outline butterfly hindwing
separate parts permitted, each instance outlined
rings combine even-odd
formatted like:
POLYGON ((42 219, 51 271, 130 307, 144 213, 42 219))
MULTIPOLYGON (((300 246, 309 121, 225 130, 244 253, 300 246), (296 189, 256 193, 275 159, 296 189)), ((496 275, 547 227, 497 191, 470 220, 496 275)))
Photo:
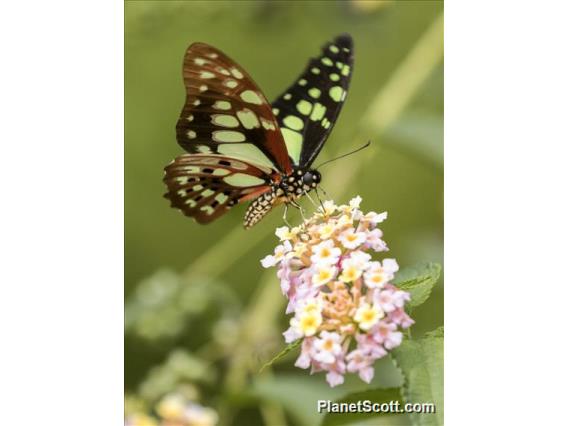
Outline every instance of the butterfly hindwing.
POLYGON ((185 154, 178 157, 165 168, 166 173, 164 179, 169 191, 165 195, 171 202, 172 207, 180 209, 187 216, 193 217, 200 223, 209 223, 223 214, 236 204, 256 197, 270 190, 270 177, 263 170, 243 161, 216 155, 194 154, 185 154))
POLYGON ((272 104, 273 110, 286 143, 288 152, 294 164, 307 168, 313 163, 334 125, 345 99, 353 69, 353 41, 349 35, 345 34, 337 37, 331 42, 322 47, 322 53, 319 57, 310 60, 301 76, 272 104))
POLYGON ((292 168, 286 151, 286 147, 270 105, 261 91, 244 69, 216 48, 203 43, 194 43, 188 49, 184 59, 183 74, 186 91, 186 101, 176 127, 178 143, 189 153, 217 154, 240 159, 263 167, 277 170, 282 173, 290 173, 292 168))

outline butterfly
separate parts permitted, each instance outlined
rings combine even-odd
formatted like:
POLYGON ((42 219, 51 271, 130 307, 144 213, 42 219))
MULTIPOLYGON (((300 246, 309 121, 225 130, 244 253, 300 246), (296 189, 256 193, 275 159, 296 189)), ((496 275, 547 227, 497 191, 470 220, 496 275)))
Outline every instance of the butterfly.
POLYGON ((164 181, 169 190, 165 195, 173 207, 203 224, 213 221, 238 204, 251 200, 244 219, 244 228, 250 228, 263 218, 274 206, 281 204, 299 206, 296 200, 316 188, 321 181, 321 173, 311 167, 329 135, 345 100, 353 68, 353 41, 349 35, 343 34, 323 46, 320 57, 310 59, 304 71, 294 83, 271 104, 257 85, 245 70, 221 51, 205 43, 194 43, 187 49, 183 64, 183 76, 186 92, 186 100, 176 126, 177 141, 186 152, 165 167, 164 181))

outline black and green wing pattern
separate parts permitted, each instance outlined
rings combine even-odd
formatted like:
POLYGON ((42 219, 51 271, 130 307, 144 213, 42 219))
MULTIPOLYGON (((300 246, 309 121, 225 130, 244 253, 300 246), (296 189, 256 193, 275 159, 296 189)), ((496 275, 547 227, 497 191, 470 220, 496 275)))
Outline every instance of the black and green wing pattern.
POLYGON ((310 60, 301 76, 279 97, 272 104, 274 114, 277 120, 286 144, 289 156, 294 164, 303 168, 308 168, 314 161, 331 131, 344 102, 353 70, 353 42, 351 36, 344 33, 322 47, 322 54, 318 57, 310 60))

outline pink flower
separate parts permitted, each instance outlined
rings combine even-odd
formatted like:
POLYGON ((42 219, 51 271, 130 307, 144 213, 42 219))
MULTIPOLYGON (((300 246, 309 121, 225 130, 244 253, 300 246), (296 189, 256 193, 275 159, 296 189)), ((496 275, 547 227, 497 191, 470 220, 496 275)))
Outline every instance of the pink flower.
POLYGON ((383 347, 383 346, 374 339, 372 334, 365 333, 363 334, 357 334, 355 337, 358 344, 357 348, 374 359, 379 359, 387 355, 387 351, 383 347))
POLYGON ((383 289, 374 293, 374 299, 375 303, 379 304, 384 312, 389 313, 395 310, 397 306, 395 304, 399 299, 395 297, 395 292, 389 289, 383 289))
POLYGON ((326 379, 331 388, 344 383, 344 375, 346 370, 345 366, 345 362, 343 360, 339 360, 334 364, 327 370, 326 379))
POLYGON ((332 370, 326 374, 326 379, 328 383, 331 387, 335 387, 336 386, 344 383, 344 376, 336 370, 332 370))
POLYGON ((326 364, 334 364, 342 354, 341 341, 341 336, 337 333, 324 331, 320 333, 320 338, 314 341, 314 346, 315 352, 314 359, 319 362, 326 364))
POLYGON ((391 321, 405 329, 409 327, 415 323, 415 321, 401 308, 397 308, 388 315, 391 320, 391 321))
POLYGON ((378 343, 383 344, 386 349, 390 350, 400 345, 402 341, 403 336, 401 332, 396 331, 397 325, 391 322, 381 321, 371 332, 374 340, 378 343))
POLYGON ((300 356, 299 356, 294 365, 297 367, 304 369, 307 369, 310 365, 312 357, 313 342, 314 338, 312 337, 308 337, 303 340, 302 344, 300 356))
POLYGON ((388 251, 388 248, 386 244, 382 239, 383 232, 377 228, 368 232, 366 236, 366 240, 365 245, 373 249, 374 251, 379 252, 384 251, 388 251))
POLYGON ((361 379, 367 383, 370 383, 374 375, 374 369, 372 366, 375 359, 360 349, 356 349, 347 355, 346 359, 348 362, 347 367, 347 371, 353 373, 358 372, 361 379))
POLYGON ((381 230, 375 226, 386 218, 386 213, 363 213, 360 209, 361 197, 356 197, 347 205, 336 206, 327 200, 313 217, 305 221, 302 226, 290 229, 286 227, 278 228, 277 235, 281 241, 273 253, 261 260, 263 267, 276 266, 282 292, 289 301, 285 312, 292 315, 289 328, 283 333, 285 341, 289 343, 302 339, 301 352, 295 363, 298 368, 310 369, 310 373, 325 372, 327 381, 331 387, 343 384, 346 372, 357 373, 362 380, 368 383, 374 378, 374 361, 387 355, 388 351, 401 344, 402 334, 398 329, 409 327, 414 322, 404 311, 404 306, 411 296, 391 283, 399 267, 394 259, 373 260, 370 253, 388 250, 381 230))

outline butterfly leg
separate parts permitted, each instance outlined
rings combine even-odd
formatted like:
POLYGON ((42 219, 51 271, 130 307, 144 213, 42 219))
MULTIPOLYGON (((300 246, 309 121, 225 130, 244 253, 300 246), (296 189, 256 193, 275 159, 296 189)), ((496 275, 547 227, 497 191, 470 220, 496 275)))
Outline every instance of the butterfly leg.
POLYGON ((298 204, 299 203, 295 200, 292 200, 288 203, 290 204, 294 207, 298 209, 299 209, 301 215, 303 220, 303 223, 307 221, 307 220, 304 214, 304 210, 302 206, 298 204))
POLYGON ((287 220, 288 204, 289 203, 285 203, 284 209, 283 220, 285 223, 289 228, 293 228, 287 220))
POLYGON ((311 201, 315 208, 319 207, 317 205, 313 199, 306 190, 304 193, 304 196, 305 194, 310 201, 311 201))

